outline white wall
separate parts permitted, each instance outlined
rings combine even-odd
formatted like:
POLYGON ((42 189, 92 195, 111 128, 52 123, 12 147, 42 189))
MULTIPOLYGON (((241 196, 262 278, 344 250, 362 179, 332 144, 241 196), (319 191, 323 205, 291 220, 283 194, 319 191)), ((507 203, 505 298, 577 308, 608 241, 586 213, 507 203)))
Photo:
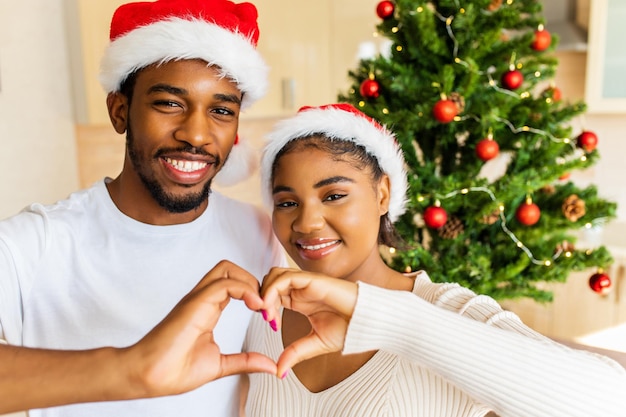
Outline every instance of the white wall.
MULTIPOLYGON (((593 166, 586 170, 572 172, 571 180, 583 187, 592 184, 597 185, 600 196, 617 203, 617 218, 613 224, 618 223, 620 227, 626 223, 626 183, 624 179, 626 168, 624 161, 626 154, 626 143, 624 136, 626 129, 626 114, 604 114, 588 112, 573 119, 571 124, 573 128, 572 134, 576 135, 583 130, 590 130, 596 133, 598 137, 598 151, 600 155, 599 161, 593 166)), ((556 54, 559 62, 555 79, 557 86, 562 90, 564 99, 573 102, 584 99, 587 61, 587 53, 577 51, 561 51, 556 54)), ((626 247, 626 236, 622 236, 619 240, 620 246, 626 247)), ((607 233, 611 233, 612 225, 605 228, 607 233)))
MULTIPOLYGON (((601 159, 586 172, 572 174, 572 178, 580 185, 596 184, 601 196, 617 203, 617 220, 621 223, 626 222, 626 142, 625 138, 626 130, 626 115, 603 115, 587 114, 585 118, 585 127, 595 132, 599 137, 598 150, 601 159)), ((626 246, 626 236, 622 236, 623 246, 626 246)))
POLYGON ((50 203, 62 198, 78 187, 74 125, 72 115, 69 68, 65 33, 63 0, 0 0, 0 218, 5 218, 32 202, 50 203))

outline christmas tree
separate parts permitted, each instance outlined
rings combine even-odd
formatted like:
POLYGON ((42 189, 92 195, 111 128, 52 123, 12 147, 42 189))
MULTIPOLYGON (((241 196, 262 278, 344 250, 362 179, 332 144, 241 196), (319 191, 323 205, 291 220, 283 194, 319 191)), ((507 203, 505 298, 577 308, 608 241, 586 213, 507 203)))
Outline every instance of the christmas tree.
POLYGON ((389 263, 399 271, 426 269, 434 282, 452 281, 498 299, 528 297, 541 301, 551 301, 552 294, 540 287, 543 282, 564 282, 572 271, 592 269, 591 287, 601 293, 610 284, 610 278, 601 272, 613 261, 605 247, 578 249, 576 245, 580 230, 606 222, 615 217, 616 205, 599 197, 595 186, 579 187, 567 178, 572 171, 586 169, 598 161, 597 136, 590 130, 575 131, 571 123, 586 112, 586 103, 566 101, 553 81, 558 63, 553 53, 559 37, 550 34, 543 16, 541 3, 535 0, 397 0, 379 2, 376 12, 381 19, 377 29, 390 43, 389 52, 361 60, 356 69, 349 71, 351 89, 339 95, 339 100, 353 104, 394 131, 405 156, 409 178, 408 211, 395 225, 407 246, 394 251, 389 263))

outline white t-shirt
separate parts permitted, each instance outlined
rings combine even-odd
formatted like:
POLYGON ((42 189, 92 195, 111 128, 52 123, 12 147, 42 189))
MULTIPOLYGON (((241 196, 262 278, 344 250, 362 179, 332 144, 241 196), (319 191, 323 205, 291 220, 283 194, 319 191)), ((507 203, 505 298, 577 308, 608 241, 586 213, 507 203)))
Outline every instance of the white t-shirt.
MULTIPOLYGON (((14 345, 60 349, 85 349, 104 346, 127 346, 136 342, 166 316, 171 310, 218 261, 227 259, 243 267, 261 280, 272 266, 285 264, 284 252, 273 235, 269 218, 259 209, 214 192, 210 195, 208 207, 200 217, 190 223, 167 226, 153 226, 136 221, 119 212, 109 195, 103 180, 88 189, 76 192, 67 199, 50 206, 32 205, 19 214, 0 223, 0 338, 14 345)), ((236 416, 239 400, 237 376, 214 381, 190 393, 155 399, 72 405, 29 412, 34 417, 145 416, 236 416)), ((215 331, 216 340, 223 353, 239 352, 252 314, 241 301, 232 301, 224 311, 215 331)))

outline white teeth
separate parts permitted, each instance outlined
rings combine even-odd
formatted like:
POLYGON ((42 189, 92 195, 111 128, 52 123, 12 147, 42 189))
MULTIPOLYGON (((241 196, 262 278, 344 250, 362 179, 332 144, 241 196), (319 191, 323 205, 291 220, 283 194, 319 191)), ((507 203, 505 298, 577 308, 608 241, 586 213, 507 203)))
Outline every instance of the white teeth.
POLYGON ((167 163, 168 163, 178 170, 185 172, 192 172, 203 168, 207 166, 207 162, 193 161, 181 161, 169 158, 165 158, 167 163))
POLYGON ((331 241, 333 242, 329 242, 321 244, 309 246, 305 245, 301 245, 302 248, 306 250, 318 250, 335 244, 338 241, 331 241))

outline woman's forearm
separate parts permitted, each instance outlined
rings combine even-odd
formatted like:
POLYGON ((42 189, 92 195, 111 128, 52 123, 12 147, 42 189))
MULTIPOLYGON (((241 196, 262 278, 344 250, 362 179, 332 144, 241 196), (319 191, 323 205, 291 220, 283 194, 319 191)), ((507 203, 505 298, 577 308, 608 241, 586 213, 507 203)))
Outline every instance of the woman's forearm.
POLYGON ((351 353, 380 349, 403 356, 436 372, 479 401, 493 408, 503 417, 546 416, 560 416, 619 415, 626 407, 626 370, 607 358, 571 349, 543 338, 539 339, 518 333, 513 329, 525 327, 511 314, 511 331, 493 327, 433 305, 408 292, 392 291, 359 283, 359 297, 346 337, 344 352, 351 353))

